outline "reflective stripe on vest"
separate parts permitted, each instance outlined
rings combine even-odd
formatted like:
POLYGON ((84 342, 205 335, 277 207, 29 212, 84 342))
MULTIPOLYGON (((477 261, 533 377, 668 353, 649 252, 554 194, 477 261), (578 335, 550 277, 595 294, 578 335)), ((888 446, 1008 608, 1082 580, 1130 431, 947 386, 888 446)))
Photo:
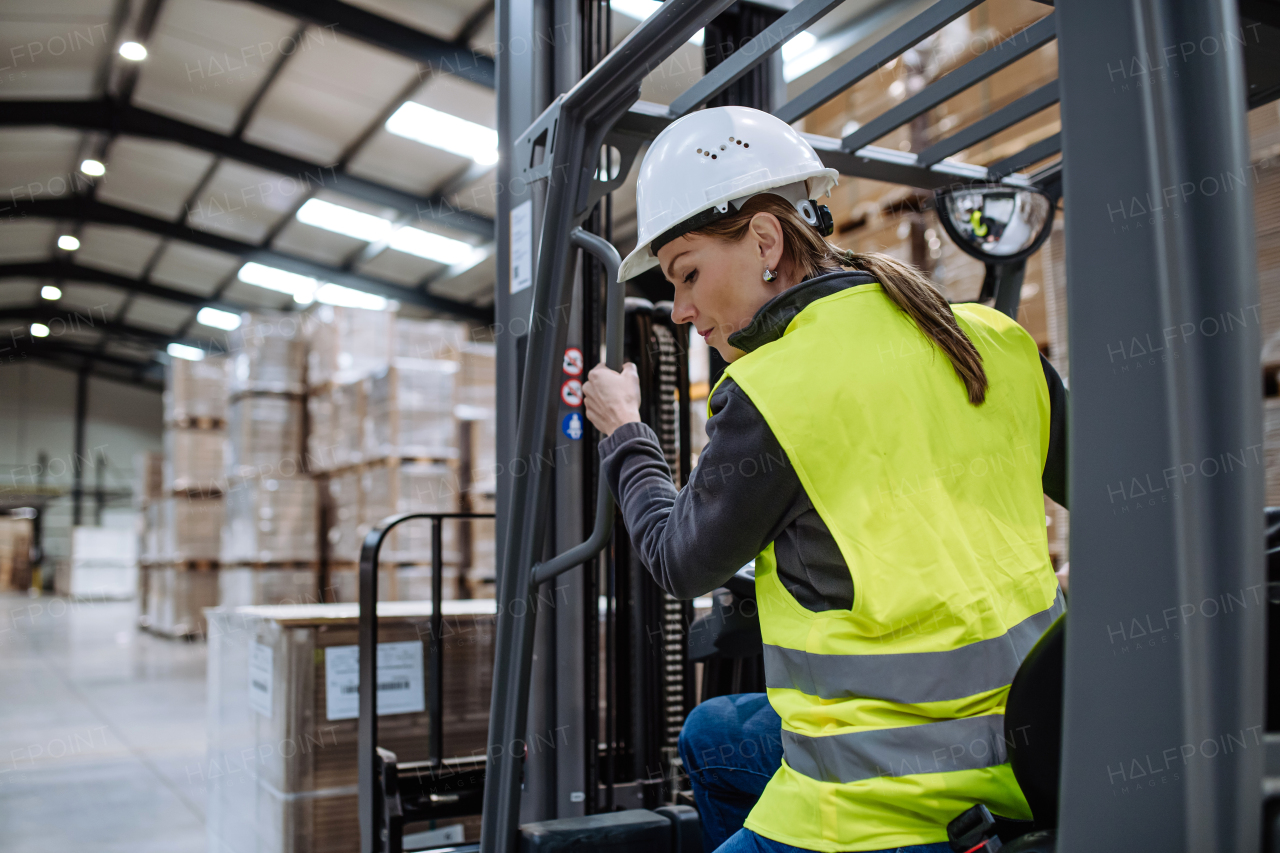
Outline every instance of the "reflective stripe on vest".
POLYGON ((845 655, 819 654, 767 644, 763 647, 767 688, 792 689, 826 699, 862 697, 908 704, 948 701, 1000 688, 1010 684, 1023 659, 1043 633, 1065 609, 1065 601, 1060 590, 1052 605, 1009 629, 1005 635, 945 651, 877 655, 873 654, 845 655))
POLYGON ((791 768, 811 778, 828 783, 851 783, 879 777, 893 777, 984 768, 1005 763, 1008 759, 1003 727, 1004 715, 985 715, 941 721, 928 724, 815 737, 783 730, 784 757, 791 768))

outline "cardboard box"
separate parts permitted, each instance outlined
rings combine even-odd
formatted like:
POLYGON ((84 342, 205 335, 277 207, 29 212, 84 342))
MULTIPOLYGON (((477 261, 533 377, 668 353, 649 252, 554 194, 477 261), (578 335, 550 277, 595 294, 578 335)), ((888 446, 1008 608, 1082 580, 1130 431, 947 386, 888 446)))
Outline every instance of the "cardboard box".
POLYGON ((458 362, 444 360, 396 359, 392 366, 369 380, 364 421, 364 456, 366 460, 396 457, 422 459, 451 459, 457 456, 457 439, 453 413, 455 379, 459 369, 458 362))
POLYGON ((396 326, 395 312, 317 304, 308 314, 309 346, 307 360, 307 383, 313 389, 329 383, 357 380, 385 369, 390 361, 396 326))
POLYGON ((164 434, 165 451, 163 467, 165 493, 180 492, 212 496, 221 492, 224 473, 224 462, 223 458, 226 435, 224 430, 180 427, 169 427, 164 434))
POLYGON ((176 638, 201 638, 206 632, 205 609, 216 605, 218 592, 218 573, 217 569, 199 570, 173 566, 144 566, 146 597, 140 620, 142 626, 161 635, 176 638))
POLYGON ((304 423, 302 398, 294 395, 268 394, 253 394, 233 398, 228 409, 228 430, 225 451, 225 474, 230 477, 250 477, 295 476, 304 470, 302 456, 304 423))
POLYGON ((227 360, 225 356, 210 356, 198 361, 173 358, 165 370, 166 386, 163 397, 164 409, 164 419, 167 424, 188 425, 194 421, 205 421, 205 427, 218 426, 226 417, 227 387, 227 360))
MULTIPOLYGON (((357 607, 352 604, 210 609, 208 680, 209 754, 200 772, 209 787, 208 833, 210 849, 225 853, 344 853, 359 849, 356 798, 357 607)), ((379 746, 392 750, 402 762, 429 759, 429 718, 426 702, 432 636, 429 604, 388 602, 379 606, 379 641, 384 653, 379 680, 396 686, 380 693, 379 746)), ((444 607, 444 728, 446 757, 483 754, 486 743, 493 654, 493 602, 458 602, 444 607)), ((449 821, 468 825, 474 841, 475 822, 449 821)))
POLYGON ((318 563, 318 511, 315 481, 306 476, 235 479, 228 482, 225 522, 221 532, 221 561, 228 564, 241 563, 275 564, 300 562, 312 564, 318 563))
POLYGON ((224 510, 223 498, 219 497, 180 496, 166 498, 159 502, 159 526, 158 551, 148 556, 156 562, 172 563, 192 561, 216 562, 219 558, 224 510))
POLYGON ((318 566, 302 568, 266 568, 237 565, 223 565, 218 572, 218 606, 223 608, 256 605, 307 604, 321 603, 318 566))
POLYGON ((241 314, 241 326, 227 334, 230 357, 227 379, 227 391, 232 396, 244 393, 278 393, 300 395, 305 392, 306 344, 305 319, 298 314, 261 312, 241 314))
MULTIPOLYGON (((393 459, 364 465, 361 469, 361 521, 358 530, 360 540, 383 519, 403 512, 458 512, 458 482, 451 465, 439 462, 404 461, 393 459)), ((432 522, 428 519, 415 519, 403 523, 391 531, 384 542, 380 554, 381 563, 432 563, 432 522)), ((442 521, 443 558, 446 563, 457 564, 460 557, 457 547, 457 521, 442 521)))

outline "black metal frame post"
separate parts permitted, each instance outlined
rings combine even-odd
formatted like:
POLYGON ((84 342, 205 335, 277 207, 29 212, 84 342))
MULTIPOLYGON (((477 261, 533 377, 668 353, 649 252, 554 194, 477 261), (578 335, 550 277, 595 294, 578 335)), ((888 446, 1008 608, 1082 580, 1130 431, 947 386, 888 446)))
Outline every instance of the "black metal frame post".
POLYGON ((494 674, 495 684, 490 715, 490 751, 492 764, 486 777, 481 846, 486 853, 515 849, 520 799, 519 757, 512 753, 524 737, 534 621, 530 604, 533 563, 543 551, 551 476, 535 461, 544 458, 553 438, 556 390, 546 377, 557 375, 567 332, 566 311, 573 268, 565 248, 570 231, 588 214, 596 199, 617 183, 594 180, 596 156, 610 128, 638 98, 640 82, 649 71, 731 1, 668 0, 661 10, 638 28, 564 96, 515 143, 513 154, 525 180, 546 179, 545 213, 533 287, 532 324, 525 357, 513 464, 520 464, 523 474, 512 481, 498 580, 499 611, 494 674))
POLYGON ((487 513, 410 512, 388 517, 375 526, 366 536, 361 551, 358 580, 359 708, 357 752, 358 770, 358 799, 361 853, 394 853, 379 833, 380 818, 383 812, 382 789, 378 776, 376 669, 378 587, 377 571, 381 546, 390 531, 405 521, 424 518, 432 520, 432 555, 431 666, 429 676, 429 713, 431 760, 435 766, 443 766, 443 645, 440 641, 443 625, 443 587, 442 522, 447 519, 473 520, 496 517, 487 513))

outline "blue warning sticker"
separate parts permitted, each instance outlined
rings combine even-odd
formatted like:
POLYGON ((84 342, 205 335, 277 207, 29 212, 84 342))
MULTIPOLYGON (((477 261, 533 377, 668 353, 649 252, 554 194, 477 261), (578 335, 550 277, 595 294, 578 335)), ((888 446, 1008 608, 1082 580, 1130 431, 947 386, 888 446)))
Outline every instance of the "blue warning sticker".
POLYGON ((573 440, 580 440, 584 433, 584 425, 582 415, 577 412, 572 412, 563 419, 562 426, 562 430, 566 436, 573 440))

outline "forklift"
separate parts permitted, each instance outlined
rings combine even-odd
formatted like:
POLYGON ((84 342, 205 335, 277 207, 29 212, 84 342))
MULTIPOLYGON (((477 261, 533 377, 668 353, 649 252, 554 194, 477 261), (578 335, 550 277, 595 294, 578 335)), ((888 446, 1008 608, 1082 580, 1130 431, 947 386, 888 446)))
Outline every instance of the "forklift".
MULTIPOLYGON (((1049 232, 1061 200, 1066 232, 1072 395, 1069 432, 1073 571, 1070 606, 1026 658, 1011 689, 1005 723, 1032 734, 1011 759, 1035 819, 1015 827, 976 803, 947 827, 953 851, 1280 851, 1280 681, 1272 594, 1280 585, 1280 513, 1264 512, 1262 464, 1214 468, 1207 463, 1262 446, 1257 323, 1224 334, 1165 338, 1166 350, 1140 373, 1114 370, 1115 348, 1258 305, 1245 112, 1280 97, 1280 4, 1268 0, 1065 0, 1027 30, 930 84, 842 139, 806 136, 825 163, 843 174, 929 190, 948 236, 987 267, 981 298, 1016 318, 1024 264, 1049 232), (1059 78, 917 153, 880 148, 871 143, 1050 40, 1058 42, 1059 78), (948 158, 1056 103, 1062 131, 986 168, 948 158), (1060 153, 1058 161, 1030 173, 1022 171, 1060 153), (1225 608, 1250 593, 1252 606, 1225 608)), ((641 366, 645 419, 662 438, 677 485, 690 477, 687 328, 672 326, 662 281, 617 281, 618 253, 612 242, 612 199, 644 145, 669 123, 705 105, 743 103, 795 122, 982 2, 813 0, 750 14, 732 0, 669 0, 611 51, 607 4, 498 0, 498 42, 545 31, 559 36, 498 55, 500 167, 497 321, 499 411, 499 458, 512 461, 499 481, 497 635, 488 750, 484 756, 451 757, 437 737, 432 759, 410 768, 376 745, 376 558, 381 538, 402 516, 371 532, 362 555, 360 803, 362 853, 400 853, 406 824, 479 814, 481 853, 569 849, 700 850, 698 817, 681 785, 675 739, 694 699, 761 688, 757 629, 739 606, 753 595, 750 567, 739 573, 699 623, 687 603, 667 599, 638 565, 595 464, 595 435, 581 414, 580 379, 598 360, 617 370, 625 358, 641 366), (847 1, 879 36, 821 81, 787 101, 775 79, 781 45, 847 1), (641 80, 705 26, 738 45, 667 106, 640 101, 641 80)))

